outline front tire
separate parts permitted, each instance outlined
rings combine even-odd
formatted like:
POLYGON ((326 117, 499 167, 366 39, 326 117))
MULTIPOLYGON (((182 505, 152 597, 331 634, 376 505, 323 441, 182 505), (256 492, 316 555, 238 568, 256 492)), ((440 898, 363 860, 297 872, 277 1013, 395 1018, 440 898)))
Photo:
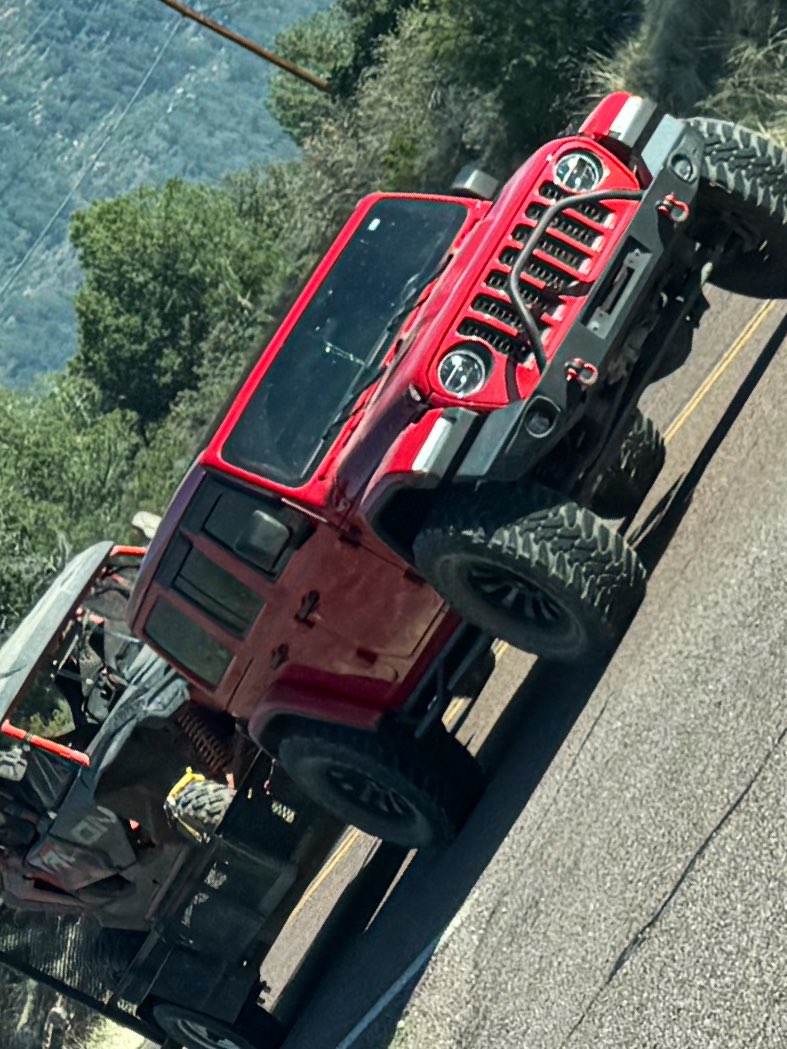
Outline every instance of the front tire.
POLYGON ((627 517, 633 515, 639 508, 664 465, 666 453, 664 440, 652 420, 637 409, 624 436, 617 456, 600 478, 589 501, 590 508, 602 517, 627 517))
POLYGON ((710 278, 713 283, 731 292, 761 298, 787 298, 787 153, 761 134, 731 122, 704 118, 691 118, 688 123, 700 131, 705 141, 697 205, 700 230, 713 231, 721 224, 740 233, 743 242, 718 263, 710 278))
POLYGON ((179 1046, 189 1049, 278 1049, 284 1039, 284 1033, 279 1023, 260 1006, 246 1007, 234 1024, 170 1002, 160 1002, 153 1006, 152 1015, 154 1022, 179 1046))
POLYGON ((278 759, 289 776, 308 796, 343 821, 381 839, 410 849, 445 844, 453 838, 482 787, 482 774, 474 758, 441 727, 424 741, 383 732, 372 733, 338 725, 303 722, 291 726, 279 744, 278 759))
POLYGON ((542 486, 534 484, 525 489, 495 484, 463 493, 453 490, 436 506, 414 543, 416 564, 423 575, 452 608, 471 623, 521 649, 549 659, 583 661, 611 654, 644 596, 647 574, 637 555, 620 534, 587 509, 542 486))

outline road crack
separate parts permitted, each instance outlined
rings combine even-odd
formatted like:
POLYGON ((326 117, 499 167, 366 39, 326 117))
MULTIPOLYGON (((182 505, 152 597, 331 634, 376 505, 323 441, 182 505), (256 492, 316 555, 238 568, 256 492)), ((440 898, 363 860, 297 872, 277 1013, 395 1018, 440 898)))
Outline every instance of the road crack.
POLYGON ((735 799, 688 861, 671 889, 659 906, 629 941, 616 960, 603 986, 608 986, 625 965, 647 937, 649 932, 659 921, 715 839, 738 810, 767 766, 787 735, 786 726, 768 751, 759 766, 735 799))
POLYGON ((630 939, 618 956, 604 981, 596 990, 561 1044, 560 1049, 566 1049, 576 1031, 580 1028, 595 1005, 617 976, 647 939, 650 932, 658 923, 714 841, 740 808, 782 744, 787 736, 786 725, 766 753, 756 770, 685 865, 671 889, 649 918, 630 939))

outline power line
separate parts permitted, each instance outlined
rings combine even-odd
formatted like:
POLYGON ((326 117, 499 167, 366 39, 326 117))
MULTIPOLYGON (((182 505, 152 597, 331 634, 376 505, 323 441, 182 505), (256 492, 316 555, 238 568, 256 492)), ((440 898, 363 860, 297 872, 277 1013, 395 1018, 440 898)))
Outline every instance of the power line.
POLYGON ((33 29, 26 40, 18 49, 20 56, 12 67, 7 71, 9 74, 15 72, 23 62, 25 57, 25 53, 45 24, 57 13, 58 7, 54 6, 49 12, 42 17, 33 29))
POLYGON ((112 137, 145 87, 179 28, 181 24, 176 19, 169 34, 154 61, 146 72, 129 100, 99 146, 85 165, 63 200, 47 222, 31 246, 0 288, 0 305, 20 273, 69 203, 92 169, 112 137))
POLYGON ((184 17, 192 20, 245 49, 328 94, 332 92, 331 85, 325 80, 311 73, 302 67, 263 47, 195 10, 176 0, 159 0, 184 17))

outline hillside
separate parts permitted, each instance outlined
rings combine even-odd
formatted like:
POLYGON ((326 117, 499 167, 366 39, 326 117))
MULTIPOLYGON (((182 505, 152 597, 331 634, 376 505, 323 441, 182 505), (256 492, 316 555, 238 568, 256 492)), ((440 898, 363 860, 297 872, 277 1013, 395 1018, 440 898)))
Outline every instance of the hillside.
MULTIPOLYGON (((180 17, 156 0, 0 0, 0 194, 0 382, 22 386, 42 371, 58 370, 76 349, 76 326, 70 300, 79 276, 67 238, 68 215, 98 198, 114 197, 142 184, 160 184, 172 177, 215 181, 228 171, 295 154, 295 147, 266 109, 264 100, 272 67, 180 17)), ((279 31, 328 4, 328 0, 270 0, 253 5, 236 0, 201 4, 204 11, 254 39, 269 46, 279 31)))

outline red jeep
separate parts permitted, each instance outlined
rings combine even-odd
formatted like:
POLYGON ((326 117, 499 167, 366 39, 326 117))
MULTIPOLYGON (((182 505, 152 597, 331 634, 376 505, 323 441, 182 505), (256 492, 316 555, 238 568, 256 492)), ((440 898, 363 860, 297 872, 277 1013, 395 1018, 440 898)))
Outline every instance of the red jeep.
POLYGON ((179 489, 146 556, 131 603, 133 629, 193 682, 195 700, 234 716, 308 794, 352 824, 391 840, 417 847, 450 835, 477 784, 476 768, 440 722, 451 695, 494 636, 549 659, 576 660, 611 653, 644 595, 647 574, 635 551, 609 521, 634 511, 663 465, 664 442, 636 406, 645 387, 683 364, 702 313, 706 281, 744 293, 774 296, 787 294, 787 276, 774 257, 787 245, 787 164, 784 154, 762 137, 730 123, 663 116, 649 100, 618 93, 601 102, 579 130, 544 145, 514 174, 495 199, 377 193, 362 201, 268 344, 179 489))

